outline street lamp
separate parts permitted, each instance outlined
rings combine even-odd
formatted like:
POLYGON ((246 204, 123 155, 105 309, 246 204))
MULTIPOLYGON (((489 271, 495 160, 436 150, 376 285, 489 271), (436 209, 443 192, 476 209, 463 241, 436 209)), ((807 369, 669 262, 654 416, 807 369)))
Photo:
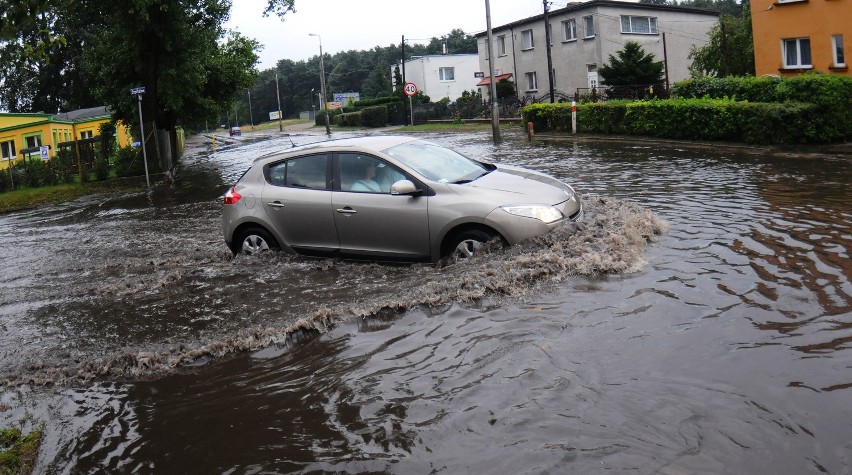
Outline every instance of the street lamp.
POLYGON ((321 38, 320 34, 309 33, 308 36, 315 36, 319 39, 320 62, 320 68, 321 90, 322 97, 323 101, 321 105, 322 109, 325 113, 325 121, 326 131, 327 135, 331 135, 327 105, 327 101, 325 81, 324 64, 322 49, 321 38))

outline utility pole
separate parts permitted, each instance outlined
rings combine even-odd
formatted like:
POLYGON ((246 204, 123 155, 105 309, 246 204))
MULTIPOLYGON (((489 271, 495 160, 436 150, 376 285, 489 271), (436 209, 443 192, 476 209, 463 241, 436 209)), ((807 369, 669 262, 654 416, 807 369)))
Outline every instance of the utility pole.
POLYGON ((326 131, 327 135, 331 135, 329 118, 327 105, 328 103, 326 92, 325 78, 324 67, 324 62, 322 48, 321 37, 319 34, 309 33, 309 36, 316 36, 319 41, 320 63, 320 72, 322 99, 322 108, 325 113, 325 123, 326 131))
MULTIPOLYGON (((401 65, 402 85, 397 85, 403 88, 406 82, 405 65, 405 38, 402 34, 401 45, 401 65)), ((408 110, 406 110, 405 115, 408 115, 408 110)), ((405 120, 406 124, 409 121, 405 120)), ((413 115, 412 120, 413 122, 413 115)), ((407 117, 404 118, 407 119, 407 117)))
POLYGON ((669 80, 669 72, 667 56, 666 36, 665 32, 662 33, 664 60, 665 82, 667 95, 670 87, 669 80))
POLYGON ((278 82, 278 75, 276 72, 276 92, 278 108, 279 130, 281 132, 283 132, 282 115, 281 107, 280 102, 280 94, 278 82))
POLYGON ((494 66, 493 43, 491 19, 490 8, 490 4, 489 0, 485 0, 488 49, 488 54, 489 76, 491 79, 489 85, 489 92, 492 103, 492 126, 493 142, 498 145, 501 141, 501 137, 499 125, 499 109, 496 98, 496 88, 494 72, 494 66))
POLYGON ((550 102, 554 104, 555 100, 554 81, 551 48, 551 30, 549 20, 549 7, 548 0, 543 0, 544 16, 546 47, 546 53, 547 61, 550 102))
POLYGON ((252 130, 254 130, 253 121, 253 115, 252 111, 251 98, 250 91, 251 90, 247 89, 248 97, 248 102, 250 113, 250 123, 252 130))
POLYGON ((729 58, 728 51, 727 38, 726 25, 724 21, 720 19, 720 23, 722 38, 722 50, 723 66, 724 76, 726 77, 730 75, 729 58))

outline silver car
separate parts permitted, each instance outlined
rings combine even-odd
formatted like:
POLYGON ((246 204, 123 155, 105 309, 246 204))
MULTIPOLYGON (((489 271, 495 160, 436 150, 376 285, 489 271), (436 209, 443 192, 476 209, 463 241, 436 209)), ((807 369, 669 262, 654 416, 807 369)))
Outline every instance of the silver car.
POLYGON ((479 162, 432 142, 404 136, 371 136, 328 141, 297 147, 283 153, 259 158, 224 196, 223 227, 225 242, 235 254, 284 249, 301 254, 406 261, 438 261, 444 258, 463 258, 473 256, 481 244, 493 239, 499 239, 510 245, 547 232, 566 219, 577 221, 583 214, 580 198, 571 186, 545 174, 517 167, 479 162))

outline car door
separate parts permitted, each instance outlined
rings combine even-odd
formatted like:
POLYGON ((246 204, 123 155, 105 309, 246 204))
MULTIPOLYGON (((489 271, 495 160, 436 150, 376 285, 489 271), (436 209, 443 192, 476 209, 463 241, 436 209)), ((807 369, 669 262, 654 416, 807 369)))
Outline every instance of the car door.
POLYGON ((263 190, 262 199, 267 215, 288 246, 299 252, 335 252, 339 246, 332 208, 332 194, 329 177, 331 162, 329 154, 314 154, 294 158, 268 165, 265 171, 267 182, 263 190))
POLYGON ((430 248, 428 224, 428 196, 390 195, 391 184, 399 180, 411 178, 397 168, 374 156, 354 153, 339 153, 336 160, 340 186, 333 194, 332 206, 341 252, 354 255, 407 259, 421 259, 430 257, 430 248))

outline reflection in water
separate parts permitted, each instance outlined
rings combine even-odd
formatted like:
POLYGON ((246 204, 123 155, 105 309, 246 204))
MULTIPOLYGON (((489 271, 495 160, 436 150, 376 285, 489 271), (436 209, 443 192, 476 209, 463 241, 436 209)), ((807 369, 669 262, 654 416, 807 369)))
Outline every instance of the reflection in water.
POLYGON ((542 169, 575 184, 586 197, 590 212, 586 223, 461 265, 438 268, 305 259, 281 255, 260 259, 230 258, 220 239, 218 195, 263 151, 291 145, 273 140, 188 157, 176 186, 149 203, 136 197, 98 199, 0 216, 0 224, 19 248, 0 247, 0 258, 11 263, 0 300, 0 356, 5 377, 83 380, 94 374, 141 374, 145 377, 59 390, 54 394, 24 389, 0 393, 0 421, 47 422, 48 436, 39 461, 44 472, 365 472, 592 472, 633 470, 642 473, 849 473, 852 315, 849 265, 852 163, 828 160, 796 160, 621 145, 492 145, 486 136, 443 136, 439 139, 475 157, 542 169), (322 336, 305 331, 288 340, 282 330, 298 321, 330 322, 322 336), (170 361, 193 363, 156 378, 170 361))

